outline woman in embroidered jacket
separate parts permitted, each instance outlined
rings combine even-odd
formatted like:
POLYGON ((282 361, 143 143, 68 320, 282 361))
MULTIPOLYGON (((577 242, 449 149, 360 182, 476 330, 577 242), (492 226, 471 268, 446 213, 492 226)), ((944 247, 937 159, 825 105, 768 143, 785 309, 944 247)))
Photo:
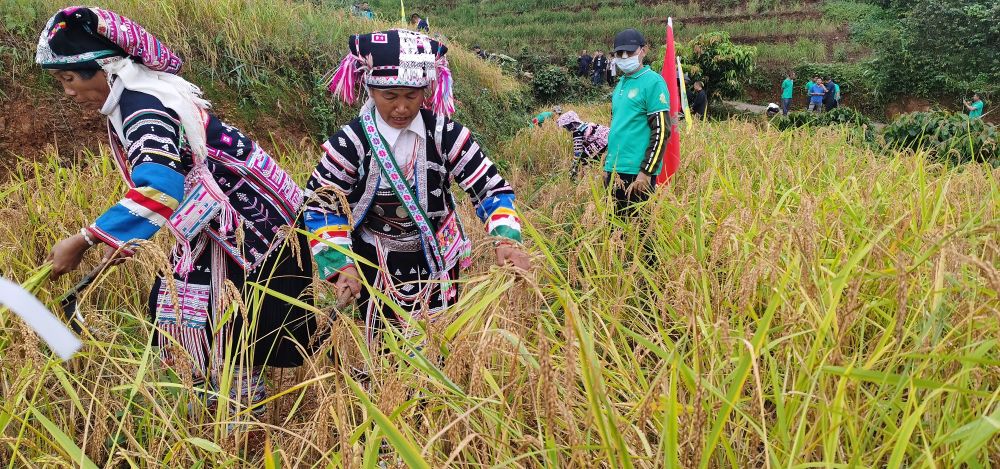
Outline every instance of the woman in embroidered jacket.
POLYGON ((382 315, 405 328, 405 322, 362 288, 358 274, 409 314, 433 316, 456 301, 459 270, 468 264, 471 245, 456 214, 450 187, 454 180, 469 195, 489 235, 497 240, 497 262, 528 269, 531 264, 520 246, 521 235, 513 191, 466 128, 449 118, 454 111, 451 74, 445 57, 446 47, 422 34, 406 30, 392 30, 349 37, 349 52, 333 75, 329 90, 342 100, 353 105, 362 86, 368 97, 358 116, 322 144, 325 153, 307 184, 306 225, 320 240, 310 241, 321 276, 334 283, 342 305, 355 298, 365 317, 369 346, 375 345, 382 315), (356 262, 344 252, 352 252, 379 268, 356 262), (341 207, 333 193, 345 196, 350 207, 341 207))
MULTIPOLYGON (((165 225, 177 238, 173 279, 157 278, 149 298, 150 312, 157 329, 155 341, 167 366, 190 360, 198 384, 209 378, 216 387, 223 360, 230 350, 238 357, 232 396, 254 403, 266 397, 261 366, 297 366, 303 361, 298 345, 306 346, 316 321, 310 313, 267 294, 256 311, 237 312, 220 328, 227 306, 222 298, 230 282, 240 293, 250 280, 282 294, 311 301, 303 292, 311 282, 311 261, 297 262, 284 242, 286 225, 295 225, 302 201, 302 189, 252 140, 206 111, 208 106, 198 88, 178 76, 182 61, 141 26, 111 11, 73 6, 55 13, 40 36, 36 61, 58 78, 68 96, 107 115, 112 153, 129 189, 124 198, 78 234, 58 242, 52 249, 53 274, 57 276, 77 268, 85 251, 97 243, 105 243, 106 259, 130 255, 135 241, 149 239, 165 225), (254 353, 237 353, 249 345, 254 353), (249 314, 249 324, 243 325, 243 314, 249 314)), ((298 238, 299 245, 308 246, 303 236, 298 238)))
POLYGON ((585 122, 573 111, 568 111, 558 118, 557 123, 560 127, 572 133, 574 158, 570 171, 571 179, 575 180, 581 165, 600 160, 602 154, 606 151, 608 144, 609 127, 594 123, 585 122))

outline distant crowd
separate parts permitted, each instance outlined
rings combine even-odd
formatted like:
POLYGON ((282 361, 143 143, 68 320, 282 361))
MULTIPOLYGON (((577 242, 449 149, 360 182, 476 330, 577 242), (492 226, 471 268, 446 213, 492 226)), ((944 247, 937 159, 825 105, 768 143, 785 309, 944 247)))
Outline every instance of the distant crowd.
MULTIPOLYGON (((805 83, 805 89, 809 98, 807 110, 816 113, 827 112, 839 107, 841 100, 841 87, 833 76, 821 77, 817 75, 805 83)), ((789 71, 781 85, 781 111, 785 116, 790 112, 793 100, 796 75, 794 71, 789 71)), ((979 93, 973 93, 971 101, 963 99, 963 111, 968 113, 969 117, 973 119, 981 118, 983 114, 984 104, 979 93)), ((772 103, 769 113, 777 113, 777 107, 772 103)))

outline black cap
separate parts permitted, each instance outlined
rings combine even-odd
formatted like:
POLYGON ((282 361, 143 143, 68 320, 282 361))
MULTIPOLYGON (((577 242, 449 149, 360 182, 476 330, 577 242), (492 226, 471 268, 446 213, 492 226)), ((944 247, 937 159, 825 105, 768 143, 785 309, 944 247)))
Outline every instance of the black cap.
POLYGON ((614 51, 617 52, 621 51, 632 52, 646 45, 646 42, 643 36, 639 31, 630 28, 617 33, 614 39, 614 51))

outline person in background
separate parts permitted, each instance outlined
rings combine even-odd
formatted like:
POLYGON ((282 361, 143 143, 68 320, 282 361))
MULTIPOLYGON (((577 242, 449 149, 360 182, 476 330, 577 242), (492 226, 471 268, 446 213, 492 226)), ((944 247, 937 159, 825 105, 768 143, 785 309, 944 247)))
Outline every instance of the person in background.
POLYGON ((613 188, 612 192, 616 203, 616 212, 621 216, 629 216, 634 214, 633 204, 647 200, 655 189, 656 177, 661 170, 665 147, 670 134, 669 94, 663 77, 642 63, 648 51, 644 36, 636 29, 626 29, 616 35, 614 41, 614 52, 622 75, 612 94, 612 117, 607 159, 604 168, 606 172, 605 185, 613 188))
POLYGON ((581 55, 578 58, 578 70, 577 72, 578 76, 585 77, 589 76, 589 71, 591 67, 593 59, 589 54, 587 50, 583 50, 581 55))
POLYGON ((370 20, 374 20, 374 15, 370 6, 367 2, 362 2, 359 6, 360 11, 360 15, 364 18, 370 20))
POLYGON ((552 111, 548 111, 542 112, 537 115, 532 119, 532 123, 537 126, 542 127, 544 122, 555 117, 559 117, 562 113, 562 110, 560 106, 555 106, 552 111))
POLYGON ((607 65, 605 71, 605 80, 609 86, 614 86, 614 80, 616 69, 615 60, 612 53, 610 52, 604 56, 609 57, 607 65))
POLYGON ((839 86, 834 81, 832 77, 828 77, 824 85, 825 91, 823 98, 823 103, 826 113, 838 107, 838 100, 837 98, 839 86))
POLYGON ((607 58, 602 51, 596 51, 593 61, 592 80, 592 84, 595 86, 601 86, 604 82, 604 78, 607 66, 607 58))
POLYGON ((970 114, 968 114, 971 119, 975 119, 979 118, 983 115, 984 103, 978 93, 974 93, 972 98, 972 102, 967 101, 963 101, 966 110, 970 114))
POLYGON ((574 158, 570 172, 571 180, 576 180, 581 165, 585 165, 599 160, 601 156, 607 149, 610 130, 607 126, 589 122, 585 122, 573 111, 568 111, 559 116, 557 122, 558 126, 572 133, 574 158))
POLYGON ((479 45, 475 45, 473 48, 473 52, 474 52, 476 56, 483 60, 488 60, 488 55, 485 50, 482 49, 479 45))
POLYGON ((698 119, 704 119, 707 113, 708 100, 706 91, 704 89, 704 85, 702 81, 697 81, 693 84, 694 96, 690 106, 692 114, 698 119))
POLYGON ((453 186, 464 190, 496 251, 496 263, 530 270, 530 260, 522 247, 521 225, 515 204, 514 190, 483 151, 472 130, 451 119, 454 112, 453 82, 446 55, 447 47, 420 33, 399 29, 350 36, 346 42, 349 51, 333 74, 328 89, 347 105, 365 99, 358 116, 343 126, 322 145, 324 151, 307 184, 305 223, 316 239, 311 242, 320 277, 334 284, 339 303, 355 302, 364 318, 365 339, 371 353, 380 353, 382 333, 391 324, 408 334, 414 320, 432 321, 458 300, 460 272, 471 264, 471 242, 457 214, 453 186))
POLYGON ((769 103, 765 111, 766 116, 770 119, 776 115, 781 112, 781 108, 778 104, 774 103, 769 103))
POLYGON ((609 62, 608 73, 608 82, 609 86, 615 86, 617 79, 618 72, 617 59, 613 52, 610 52, 611 58, 609 62))
POLYGON ((428 21, 417 13, 413 13, 410 18, 411 24, 413 24, 416 30, 429 33, 430 30, 428 21))
POLYGON ((781 85, 782 90, 781 99, 782 114, 788 116, 793 98, 793 94, 795 74, 795 71, 789 71, 781 85))
POLYGON ((818 113, 822 112, 822 108, 824 97, 826 90, 822 83, 822 79, 818 76, 815 76, 809 86, 809 93, 810 101, 808 109, 809 111, 818 113))

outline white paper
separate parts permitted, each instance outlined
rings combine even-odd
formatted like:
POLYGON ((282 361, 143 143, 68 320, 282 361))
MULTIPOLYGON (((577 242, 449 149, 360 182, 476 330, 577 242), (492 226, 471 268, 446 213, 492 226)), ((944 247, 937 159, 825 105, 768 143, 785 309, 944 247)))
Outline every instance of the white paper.
POLYGON ((36 298, 19 285, 4 278, 0 277, 0 303, 7 307, 16 314, 45 341, 49 348, 65 361, 70 359, 82 346, 81 342, 66 325, 55 316, 36 298))

